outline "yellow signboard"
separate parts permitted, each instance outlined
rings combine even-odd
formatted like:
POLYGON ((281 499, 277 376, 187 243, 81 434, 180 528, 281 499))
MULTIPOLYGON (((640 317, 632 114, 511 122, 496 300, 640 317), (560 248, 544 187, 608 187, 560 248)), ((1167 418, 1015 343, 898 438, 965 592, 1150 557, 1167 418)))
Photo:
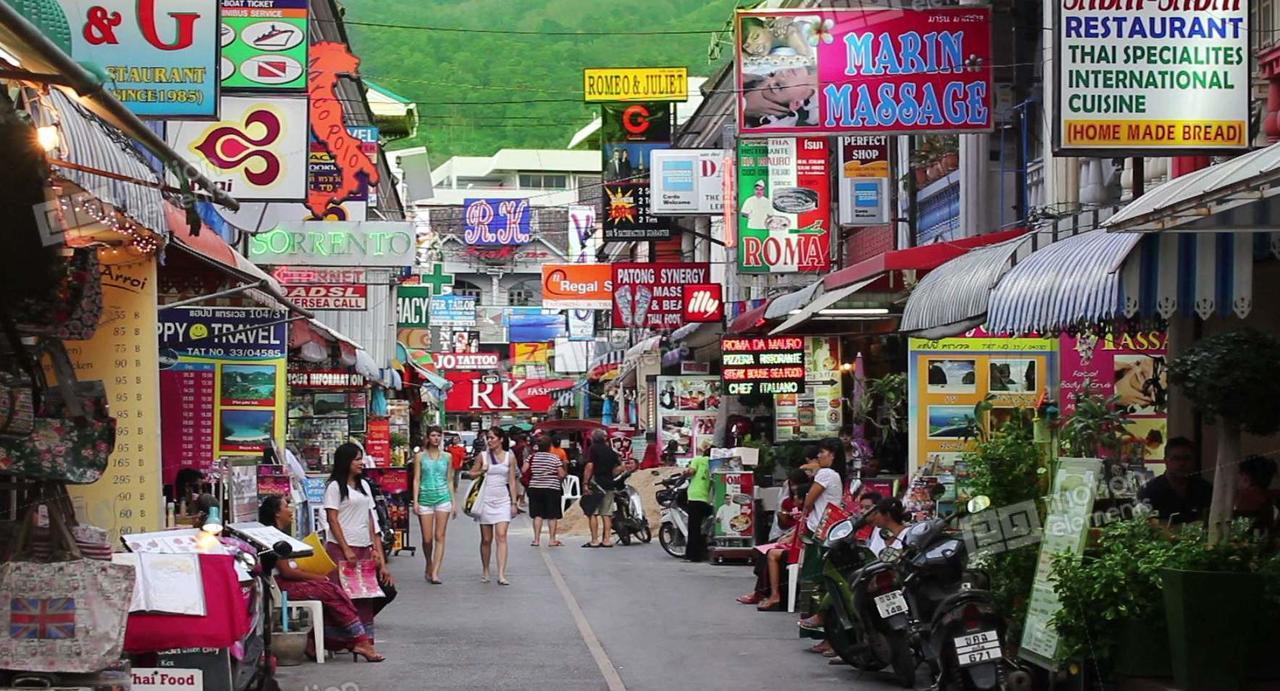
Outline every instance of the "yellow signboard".
POLYGON ((93 485, 68 487, 80 521, 109 530, 112 545, 122 534, 160 530, 164 518, 160 454, 156 266, 154 258, 140 260, 130 257, 127 263, 102 265, 103 309, 100 325, 90 340, 66 342, 79 380, 102 380, 108 397, 111 413, 117 420, 117 441, 104 475, 93 485))
POLYGON ((588 68, 584 70, 584 102, 670 101, 683 102, 688 101, 688 70, 684 67, 660 67, 656 68, 588 68))

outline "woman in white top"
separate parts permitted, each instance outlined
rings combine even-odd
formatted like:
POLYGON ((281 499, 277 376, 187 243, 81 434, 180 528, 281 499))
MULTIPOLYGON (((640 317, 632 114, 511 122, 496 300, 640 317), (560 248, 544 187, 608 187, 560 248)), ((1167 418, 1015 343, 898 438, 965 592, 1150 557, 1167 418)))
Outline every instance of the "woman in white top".
POLYGON ((892 547, 900 550, 902 547, 901 536, 906 527, 907 514, 901 501, 891 497, 883 499, 877 503, 875 510, 870 514, 869 523, 875 527, 868 541, 868 548, 878 557, 885 548, 892 547), (887 531, 893 536, 888 539, 883 536, 882 531, 887 531))
MULTIPOLYGON (((807 516, 806 526, 811 535, 818 530, 827 506, 833 503, 839 505, 845 492, 846 470, 843 443, 837 438, 826 438, 821 441, 816 459, 818 469, 814 475, 813 482, 809 491, 805 498, 804 509, 807 516)), ((819 612, 799 623, 801 627, 810 629, 821 628, 823 624, 823 613, 819 612)), ((821 647, 814 647, 815 651, 822 652, 821 647)))
POLYGON ((509 585, 506 573, 508 550, 508 527, 517 510, 512 498, 517 496, 516 464, 508 447, 507 432, 500 427, 494 426, 488 430, 486 437, 486 450, 477 457, 472 470, 473 476, 484 475, 484 485, 477 502, 480 506, 473 512, 480 525, 482 538, 480 548, 482 567, 482 582, 490 582, 490 557, 495 536, 497 541, 498 581, 499 585, 509 585))
MULTIPOLYGON (((384 598, 369 598, 353 599, 363 625, 371 639, 374 635, 373 618, 396 597, 394 582, 386 564, 371 490, 367 482, 363 480, 364 451, 357 444, 345 443, 335 450, 333 469, 326 486, 323 505, 329 525, 325 549, 334 562, 374 560, 377 564, 378 578, 384 594, 384 598)), ((330 574, 330 579, 340 583, 337 570, 330 574)))

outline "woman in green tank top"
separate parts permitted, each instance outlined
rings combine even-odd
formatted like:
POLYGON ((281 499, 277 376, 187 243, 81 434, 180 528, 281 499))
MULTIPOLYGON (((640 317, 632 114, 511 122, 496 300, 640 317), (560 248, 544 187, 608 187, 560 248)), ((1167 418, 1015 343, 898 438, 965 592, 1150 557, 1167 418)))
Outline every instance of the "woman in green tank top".
POLYGON ((442 445, 443 434, 441 428, 432 426, 427 429, 424 450, 415 457, 413 489, 413 508, 419 519, 422 537, 423 551, 426 562, 425 577, 431 584, 441 584, 439 573, 445 550, 447 528, 449 521, 457 516, 452 494, 454 472, 449 454, 444 452, 442 445))

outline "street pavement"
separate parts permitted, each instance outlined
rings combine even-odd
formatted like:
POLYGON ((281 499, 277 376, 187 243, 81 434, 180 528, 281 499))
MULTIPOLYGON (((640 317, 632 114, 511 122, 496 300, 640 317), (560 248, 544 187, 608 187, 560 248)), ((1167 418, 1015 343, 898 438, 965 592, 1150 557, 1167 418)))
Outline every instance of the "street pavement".
POLYGON ((560 548, 531 547, 531 525, 523 515, 512 525, 509 587, 479 582, 479 526, 463 515, 451 524, 441 586, 423 580, 422 556, 393 556, 391 567, 399 589, 398 599, 377 618, 377 648, 389 658, 381 664, 353 663, 350 656, 281 669, 278 675, 283 691, 376 691, 398 689, 542 689, 631 691, 679 689, 895 689, 884 677, 828 664, 825 658, 805 651, 807 643, 797 639, 794 614, 757 612, 733 599, 751 588, 754 578, 748 566, 692 564, 668 556, 657 543, 609 549, 580 549, 583 538, 568 538, 560 548))

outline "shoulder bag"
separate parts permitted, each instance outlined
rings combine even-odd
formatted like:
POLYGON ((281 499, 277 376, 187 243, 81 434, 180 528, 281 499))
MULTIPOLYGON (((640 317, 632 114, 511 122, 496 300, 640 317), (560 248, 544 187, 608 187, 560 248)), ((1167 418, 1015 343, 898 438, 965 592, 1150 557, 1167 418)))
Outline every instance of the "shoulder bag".
MULTIPOLYGON (((465 500, 463 508, 465 513, 473 518, 478 518, 481 510, 482 502, 479 500, 482 495, 487 476, 488 463, 482 461, 480 477, 473 481, 465 500)), ((491 462, 493 458, 492 451, 489 454, 491 462)))

